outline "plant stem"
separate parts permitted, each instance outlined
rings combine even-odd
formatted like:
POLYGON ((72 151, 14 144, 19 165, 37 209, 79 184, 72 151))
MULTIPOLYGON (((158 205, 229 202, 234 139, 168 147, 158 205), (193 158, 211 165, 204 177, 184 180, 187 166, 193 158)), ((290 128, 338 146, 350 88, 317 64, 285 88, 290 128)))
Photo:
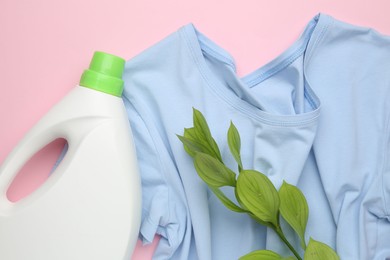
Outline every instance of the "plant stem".
POLYGON ((274 229, 275 231, 281 239, 287 246, 290 250, 296 257, 298 260, 302 260, 302 259, 298 253, 294 248, 289 242, 283 233, 280 226, 276 226, 274 229))

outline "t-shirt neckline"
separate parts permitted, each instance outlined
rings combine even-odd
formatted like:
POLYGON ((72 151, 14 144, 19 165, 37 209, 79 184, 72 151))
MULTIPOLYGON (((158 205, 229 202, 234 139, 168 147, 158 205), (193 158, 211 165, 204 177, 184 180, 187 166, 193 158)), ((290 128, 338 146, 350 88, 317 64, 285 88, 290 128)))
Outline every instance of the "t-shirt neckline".
MULTIPOLYGON (((196 29, 194 25, 190 23, 179 29, 179 34, 186 42, 189 50, 203 78, 214 93, 236 109, 253 118, 267 124, 281 126, 299 126, 312 123, 317 120, 320 112, 320 101, 310 87, 309 81, 306 76, 305 96, 313 108, 310 112, 292 115, 288 115, 272 114, 264 111, 243 100, 232 92, 227 90, 226 85, 219 81, 207 65, 202 52, 206 52, 232 68, 235 72, 235 65, 233 57, 225 50, 196 29)), ((271 61, 245 76, 241 77, 237 76, 237 80, 242 82, 250 87, 270 77, 287 66, 305 51, 305 61, 309 60, 313 54, 315 48, 324 36, 332 19, 330 16, 320 13, 310 20, 301 36, 283 52, 271 61)), ((308 62, 304 62, 305 66, 308 62)))

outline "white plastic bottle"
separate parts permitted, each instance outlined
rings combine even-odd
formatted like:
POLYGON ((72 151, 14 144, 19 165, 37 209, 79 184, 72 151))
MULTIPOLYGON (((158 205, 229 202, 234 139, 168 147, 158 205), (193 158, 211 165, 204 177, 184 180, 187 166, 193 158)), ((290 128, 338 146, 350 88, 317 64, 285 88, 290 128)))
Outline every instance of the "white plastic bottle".
POLYGON ((129 260, 137 240, 141 213, 141 189, 136 157, 131 131, 121 96, 123 88, 122 75, 125 61, 119 57, 96 51, 88 69, 84 72, 78 85, 43 117, 27 134, 6 159, 0 169, 0 259, 9 260, 129 260), (6 192, 10 184, 23 165, 38 151, 46 145, 57 138, 67 139, 68 149, 62 161, 44 184, 27 197, 14 204, 7 199, 6 192))

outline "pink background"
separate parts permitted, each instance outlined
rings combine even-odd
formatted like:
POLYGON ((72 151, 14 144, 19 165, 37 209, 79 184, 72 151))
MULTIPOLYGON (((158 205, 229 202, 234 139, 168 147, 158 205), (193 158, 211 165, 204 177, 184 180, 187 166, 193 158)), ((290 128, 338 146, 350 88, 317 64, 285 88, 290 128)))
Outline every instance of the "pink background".
MULTIPOLYGON (((314 0, 274 1, 254 0, 231 1, 223 0, 199 0, 195 1, 175 0, 160 1, 152 0, 62 0, 0 0, 0 164, 23 136, 39 119, 77 83, 82 72, 88 65, 94 51, 101 50, 129 59, 185 24, 191 22, 201 31, 231 53, 236 59, 239 75, 247 74, 278 55, 297 38, 308 21, 319 12, 326 13, 336 18, 353 24, 375 28, 382 33, 390 35, 389 0, 358 1, 354 0, 314 0)), ((43 182, 61 149, 61 145, 57 143, 34 157, 22 170, 8 191, 9 200, 15 201, 27 195, 43 182)), ((158 237, 152 245, 143 246, 139 242, 132 259, 151 259, 158 237)))

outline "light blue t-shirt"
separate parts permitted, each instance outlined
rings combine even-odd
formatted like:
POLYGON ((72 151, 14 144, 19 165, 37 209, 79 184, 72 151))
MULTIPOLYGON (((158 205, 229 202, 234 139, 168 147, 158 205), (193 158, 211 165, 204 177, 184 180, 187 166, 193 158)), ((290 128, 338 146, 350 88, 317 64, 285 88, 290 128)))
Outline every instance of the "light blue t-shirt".
MULTIPOLYGON (((154 255, 154 259, 180 259, 223 260, 236 259, 254 250, 267 248, 286 255, 290 253, 273 232, 257 224, 246 215, 230 211, 224 207, 198 176, 192 162, 176 135, 182 135, 184 129, 192 126, 192 107, 203 113, 220 148, 224 160, 233 170, 237 167, 227 145, 226 134, 231 120, 235 124, 241 135, 242 159, 244 168, 258 170, 268 175, 278 188, 284 180, 300 187, 308 200, 310 213, 306 235, 336 248, 342 260, 371 259, 383 260, 390 257, 390 133, 389 129, 390 109, 390 39, 371 29, 350 25, 321 13, 310 21, 299 39, 289 48, 274 60, 245 77, 237 76, 234 60, 228 53, 189 24, 149 48, 127 62, 124 77, 125 83, 124 98, 135 141, 142 180, 143 206, 140 235, 145 242, 151 242, 156 234, 162 235, 154 255)), ((233 198, 233 190, 227 187, 224 192, 233 198)), ((290 240, 299 245, 297 238, 289 235, 290 240)))

